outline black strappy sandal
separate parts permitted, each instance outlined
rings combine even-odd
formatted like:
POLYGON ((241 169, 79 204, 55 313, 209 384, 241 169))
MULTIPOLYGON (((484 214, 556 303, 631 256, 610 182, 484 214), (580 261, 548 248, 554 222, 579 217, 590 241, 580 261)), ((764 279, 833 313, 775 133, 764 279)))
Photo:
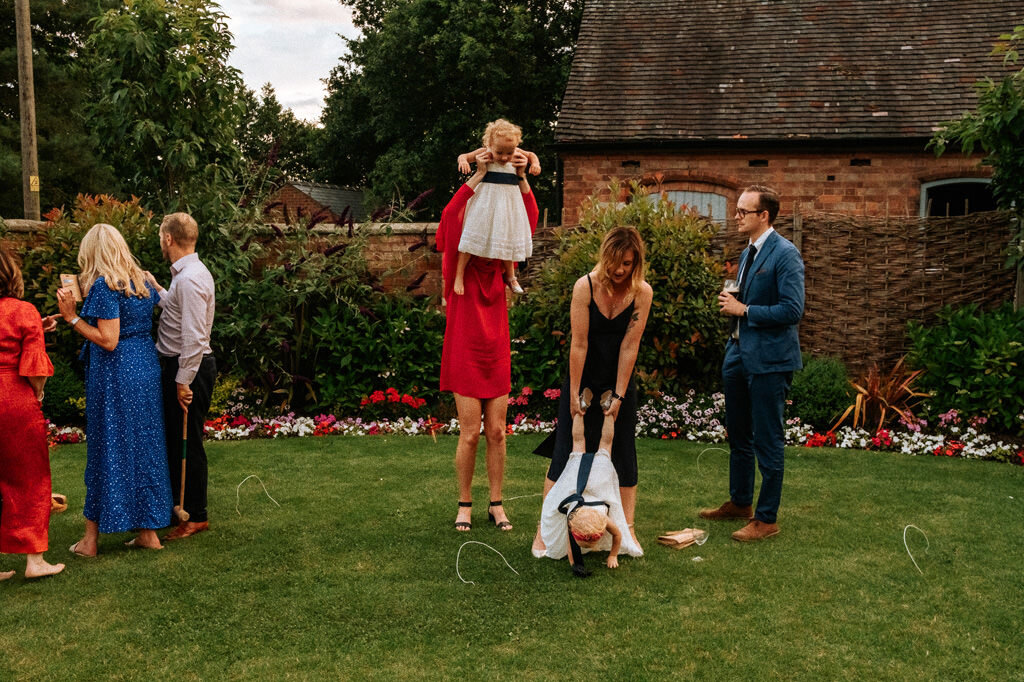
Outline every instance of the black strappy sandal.
MULTIPOLYGON (((500 531, 510 531, 513 527, 510 521, 497 522, 495 516, 488 510, 488 518, 500 531)), ((499 500, 497 501, 490 501, 489 507, 503 506, 503 501, 499 500)))
MULTIPOLYGON (((462 521, 456 521, 454 524, 454 528, 459 531, 463 532, 471 530, 472 526, 472 522, 462 521)), ((459 501, 458 504, 459 507, 463 507, 472 508, 472 502, 467 502, 459 501)))

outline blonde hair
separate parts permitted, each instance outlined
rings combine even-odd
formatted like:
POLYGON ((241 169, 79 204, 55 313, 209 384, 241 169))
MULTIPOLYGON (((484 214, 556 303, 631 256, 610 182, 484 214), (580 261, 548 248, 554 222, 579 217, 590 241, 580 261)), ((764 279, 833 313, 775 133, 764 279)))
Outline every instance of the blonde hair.
POLYGON ((607 526, 608 518, 606 513, 593 506, 580 505, 568 516, 568 523, 570 531, 581 546, 590 546, 597 542, 603 534, 607 526), (597 536, 592 540, 581 540, 579 536, 589 536, 597 536))
POLYGON ((107 286, 112 290, 120 292, 127 296, 149 297, 150 293, 145 284, 145 276, 137 260, 131 253, 128 246, 120 232, 110 224, 99 223, 95 225, 84 235, 79 248, 78 263, 81 269, 80 284, 83 295, 87 295, 93 283, 101 276, 105 278, 107 286))
POLYGON ((177 212, 165 216, 162 221, 160 227, 160 231, 170 235, 175 243, 184 247, 189 247, 194 246, 198 238, 198 227, 196 222, 189 214, 182 212, 177 212))
POLYGON ((10 297, 18 299, 22 298, 24 294, 24 287, 22 275, 17 261, 13 253, 9 252, 6 246, 0 246, 0 298, 5 297, 10 297))
POLYGON ((492 148, 494 141, 499 138, 510 138, 514 140, 517 147, 522 139, 522 129, 518 126, 505 119, 501 118, 488 124, 483 135, 482 141, 485 147, 492 148))
POLYGON ((645 247, 644 242, 638 230, 630 226, 620 226, 612 229, 605 235, 602 241, 595 270, 599 282, 608 289, 612 287, 609 273, 617 268, 626 257, 629 252, 633 252, 634 260, 630 288, 632 292, 636 292, 644 281, 645 261, 645 247))

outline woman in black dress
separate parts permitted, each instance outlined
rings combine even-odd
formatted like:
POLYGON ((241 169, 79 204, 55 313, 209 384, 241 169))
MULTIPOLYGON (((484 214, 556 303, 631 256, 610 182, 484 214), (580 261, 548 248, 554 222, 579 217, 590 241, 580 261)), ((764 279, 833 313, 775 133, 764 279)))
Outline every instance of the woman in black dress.
MULTIPOLYGON (((653 294, 652 288, 644 279, 645 246, 639 233, 634 227, 616 227, 608 232, 603 239, 597 264, 593 271, 578 279, 574 286, 571 304, 571 340, 568 375, 562 388, 557 429, 539 448, 536 453, 552 456, 544 486, 545 497, 564 468, 572 448, 571 423, 576 414, 583 414, 588 452, 597 449, 604 414, 615 418, 615 432, 611 454, 611 459, 619 479, 623 511, 635 540, 633 529, 637 479, 635 436, 637 412, 637 389, 632 376, 641 338, 649 315, 653 294), (591 404, 581 409, 580 394, 588 387, 593 396, 591 404), (609 391, 606 401, 601 399, 609 391)), ((545 550, 539 528, 532 547, 535 555, 545 550)))

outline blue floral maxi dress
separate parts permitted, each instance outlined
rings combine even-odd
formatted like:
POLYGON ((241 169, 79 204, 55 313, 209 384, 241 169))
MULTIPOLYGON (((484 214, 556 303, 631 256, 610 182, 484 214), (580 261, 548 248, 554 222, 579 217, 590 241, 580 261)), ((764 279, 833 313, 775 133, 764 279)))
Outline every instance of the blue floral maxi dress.
POLYGON ((118 346, 110 352, 89 341, 83 345, 82 355, 86 368, 87 460, 85 472, 86 497, 84 508, 84 518, 98 523, 100 533, 111 533, 139 529, 157 529, 168 525, 172 506, 164 431, 159 362, 151 334, 153 309, 160 296, 150 287, 147 298, 130 297, 110 289, 102 276, 93 283, 81 309, 81 317, 94 326, 98 319, 121 319, 118 346))

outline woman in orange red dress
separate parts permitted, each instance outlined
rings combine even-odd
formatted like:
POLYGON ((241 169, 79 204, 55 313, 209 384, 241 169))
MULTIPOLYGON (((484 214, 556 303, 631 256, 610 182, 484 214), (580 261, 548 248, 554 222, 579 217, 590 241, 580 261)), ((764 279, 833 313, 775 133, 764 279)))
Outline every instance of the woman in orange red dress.
MULTIPOLYGON (((25 577, 34 578, 56 574, 63 570, 64 564, 50 565, 41 556, 48 548, 48 529, 51 505, 51 480, 45 422, 40 407, 46 378, 53 375, 53 367, 46 353, 43 338, 43 321, 34 306, 20 299, 23 295, 23 281, 18 265, 6 249, 0 248, 0 500, 0 554, 27 554, 25 577)), ((14 571, 0 571, 0 581, 14 576, 14 571)), ((52 329, 56 320, 48 317, 47 326, 52 329)))
MULTIPOLYGON (((476 156, 476 172, 458 191, 443 211, 437 234, 437 247, 442 253, 443 294, 446 302, 446 327, 441 363, 440 390, 453 392, 460 426, 460 434, 455 457, 455 464, 459 494, 459 508, 454 528, 467 532, 471 527, 471 487, 482 418, 486 442, 486 457, 490 494, 489 517, 500 530, 512 530, 502 505, 502 486, 505 458, 506 415, 511 382, 511 362, 510 339, 503 267, 500 260, 471 256, 465 267, 463 294, 454 294, 454 286, 466 205, 487 174, 486 165, 493 159, 490 151, 476 156)), ((511 162, 516 170, 516 180, 526 209, 531 231, 536 227, 538 212, 536 200, 525 177, 527 158, 518 153, 511 162)))

